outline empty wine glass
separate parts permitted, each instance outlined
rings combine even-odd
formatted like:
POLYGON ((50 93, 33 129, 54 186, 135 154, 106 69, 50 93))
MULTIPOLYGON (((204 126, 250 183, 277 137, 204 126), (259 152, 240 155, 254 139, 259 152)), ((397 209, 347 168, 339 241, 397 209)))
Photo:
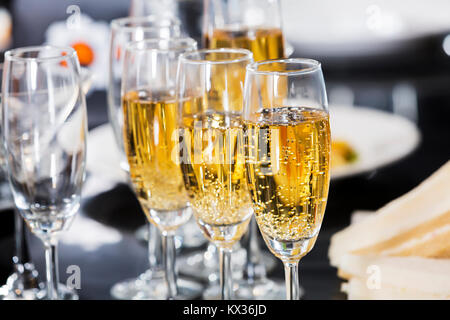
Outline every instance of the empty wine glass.
POLYGON ((6 52, 2 90, 3 130, 9 180, 16 206, 33 233, 44 242, 46 261, 47 289, 46 299, 76 299, 78 295, 70 289, 59 284, 57 250, 58 235, 69 227, 80 205, 82 183, 84 179, 87 125, 85 98, 82 88, 79 62, 75 51, 68 47, 41 46, 15 49, 6 52))

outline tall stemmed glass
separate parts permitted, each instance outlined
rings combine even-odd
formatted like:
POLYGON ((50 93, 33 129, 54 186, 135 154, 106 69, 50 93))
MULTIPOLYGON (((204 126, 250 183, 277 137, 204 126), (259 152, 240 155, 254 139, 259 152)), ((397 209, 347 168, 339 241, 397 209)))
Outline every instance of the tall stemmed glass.
MULTIPOLYGON (((238 1, 218 0, 204 0, 203 45, 208 48, 244 48, 252 51, 255 61, 286 58, 292 51, 285 42, 282 30, 281 11, 280 0, 242 0, 238 1)), ((245 269, 243 273, 244 277, 239 283, 239 287, 236 292, 238 298, 249 299, 284 299, 284 284, 270 280, 266 275, 266 263, 272 263, 272 257, 262 253, 258 241, 258 233, 255 219, 252 218, 248 232, 243 241, 243 245, 247 252, 245 269)))
MULTIPOLYGON (((181 27, 180 22, 177 18, 169 17, 146 16, 144 17, 129 17, 116 19, 112 20, 110 25, 111 29, 109 59, 109 83, 107 91, 108 97, 108 113, 109 121, 112 127, 120 154, 121 164, 121 168, 127 172, 129 171, 128 163, 125 156, 123 140, 123 117, 121 97, 121 90, 124 58, 126 45, 131 42, 147 39, 169 38, 181 36, 181 27)), ((149 269, 136 278, 124 280, 114 285, 111 290, 111 295, 117 299, 163 299, 166 294, 157 288, 164 284, 164 269, 162 263, 161 237, 156 227, 148 222, 147 228, 149 237, 148 241, 149 263, 149 269)))
POLYGON ((206 238, 218 246, 220 253, 220 280, 222 299, 230 299, 232 295, 231 249, 245 232, 252 214, 250 199, 245 180, 245 167, 243 149, 242 112, 244 79, 246 66, 252 62, 252 53, 244 49, 217 49, 215 50, 203 50, 183 54, 180 58, 178 93, 178 101, 194 101, 189 105, 180 102, 180 159, 185 185, 188 191, 195 218, 206 238))
MULTIPOLYGON (((175 247, 174 238, 176 230, 190 219, 192 211, 188 207, 188 196, 183 184, 182 176, 178 160, 176 156, 178 105, 176 98, 176 78, 179 55, 196 49, 196 42, 190 38, 174 38, 146 40, 129 44, 126 49, 122 85, 122 96, 124 120, 124 128, 123 132, 125 149, 130 169, 130 177, 135 191, 143 209, 149 221, 158 227, 163 236, 163 255, 167 288, 167 298, 172 299, 192 298, 200 294, 201 286, 191 281, 184 280, 177 281, 175 266, 175 247)), ((192 105, 192 101, 183 100, 187 107, 192 105)))
POLYGON ((245 87, 244 117, 245 129, 245 145, 247 176, 257 222, 267 246, 274 255, 281 259, 285 267, 287 299, 300 299, 300 290, 298 280, 298 261, 312 249, 319 233, 326 205, 329 185, 330 130, 326 91, 320 63, 309 59, 285 59, 259 62, 248 66, 245 87))
POLYGON ((16 49, 6 52, 3 79, 3 129, 9 179, 16 206, 34 234, 42 240, 45 246, 47 285, 47 299, 73 299, 78 297, 75 293, 59 284, 58 275, 57 243, 58 235, 69 227, 80 205, 81 191, 84 178, 87 124, 85 99, 81 83, 79 62, 75 51, 68 47, 43 46, 16 49))

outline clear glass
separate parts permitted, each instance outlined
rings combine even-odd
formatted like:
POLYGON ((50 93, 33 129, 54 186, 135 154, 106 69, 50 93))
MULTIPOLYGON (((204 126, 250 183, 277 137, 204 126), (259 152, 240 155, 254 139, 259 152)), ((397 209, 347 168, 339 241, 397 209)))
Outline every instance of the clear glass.
POLYGON ((72 299, 77 296, 74 292, 59 288, 57 256, 57 243, 58 235, 69 227, 80 205, 81 192, 85 171, 85 165, 87 122, 85 98, 82 88, 79 62, 75 51, 68 47, 41 46, 15 49, 5 53, 2 92, 3 130, 9 180, 16 206, 33 233, 43 241, 46 253, 47 299, 72 299))
POLYGON ((247 68, 244 105, 245 150, 248 186, 250 190, 257 223, 269 250, 284 262, 286 277, 286 299, 299 299, 300 291, 298 280, 298 261, 312 249, 320 230, 327 200, 329 184, 330 132, 326 91, 320 63, 309 59, 283 59, 254 63, 247 68))
POLYGON ((204 48, 244 48, 252 51, 255 61, 284 58, 286 55, 285 50, 286 46, 282 31, 280 2, 276 0, 204 0, 203 42, 204 48))
POLYGON ((203 50, 183 54, 180 58, 178 89, 180 138, 179 151, 181 167, 185 184, 197 223, 207 239, 219 247, 221 297, 228 300, 232 297, 231 252, 233 244, 240 240, 246 230, 252 214, 250 199, 245 180, 245 168, 243 150, 242 112, 243 100, 243 90, 246 66, 253 61, 251 52, 244 49, 215 49, 203 50))
MULTIPOLYGON (((164 16, 154 16, 132 17, 120 18, 111 21, 110 49, 109 54, 109 82, 107 90, 108 102, 108 117, 113 130, 120 154, 121 161, 120 164, 122 169, 128 172, 128 163, 124 152, 123 137, 123 116, 121 98, 121 91, 123 68, 124 53, 126 45, 130 42, 151 39, 179 37, 181 34, 181 28, 180 21, 176 18, 164 16)), ((149 242, 149 269, 136 278, 125 280, 114 285, 111 290, 111 294, 118 299, 160 299, 165 297, 165 293, 158 288, 163 284, 163 271, 161 249, 153 244, 149 242)), ((156 227, 149 223, 148 229, 152 239, 160 236, 156 227)))
POLYGON ((155 15, 162 16, 160 15, 169 16, 177 16, 178 10, 178 0, 131 0, 130 9, 130 16, 145 16, 150 14, 155 15))
POLYGON ((168 299, 192 298, 200 294, 201 287, 195 283, 186 281, 177 282, 175 266, 175 244, 174 239, 176 230, 190 219, 192 212, 188 207, 188 197, 183 185, 180 167, 175 155, 177 139, 178 104, 176 98, 176 77, 179 57, 182 53, 196 50, 196 42, 190 38, 157 39, 134 42, 126 47, 122 85, 122 97, 124 121, 123 132, 125 152, 128 160, 130 177, 136 194, 149 221, 158 227, 162 235, 164 265, 168 299))

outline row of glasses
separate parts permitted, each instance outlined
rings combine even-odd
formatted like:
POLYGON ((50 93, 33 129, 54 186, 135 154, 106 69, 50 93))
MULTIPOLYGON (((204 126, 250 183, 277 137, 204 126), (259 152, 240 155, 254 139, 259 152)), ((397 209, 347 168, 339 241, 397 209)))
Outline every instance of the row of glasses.
MULTIPOLYGON (((256 160, 250 157, 247 126, 243 124, 242 111, 242 99, 245 68, 252 59, 230 58, 234 54, 250 54, 244 50, 203 50, 181 55, 177 90, 179 107, 180 145, 180 163, 185 185, 197 222, 207 238, 221 247, 221 296, 228 299, 233 296, 230 271, 230 248, 244 233, 252 212, 251 205, 247 206, 246 201, 250 204, 246 185, 239 177, 247 177, 251 191, 260 187, 267 190, 268 186, 252 185, 250 176, 244 168, 256 160), (239 67, 233 64, 248 61, 239 67), (247 161, 242 160, 245 150, 247 161)), ((298 97, 294 99, 288 95, 288 79, 295 79, 294 75, 308 74, 309 67, 300 67, 291 75, 288 70, 296 63, 301 64, 298 60, 280 60, 263 71, 271 75, 275 73, 275 79, 283 78, 280 84, 266 80, 256 91, 264 97, 259 104, 253 104, 254 112, 264 114, 271 108, 270 104, 276 105, 274 114, 290 114, 300 123, 312 121, 320 115, 325 117, 319 121, 327 123, 326 98, 319 107, 311 105, 289 107, 287 112, 278 109, 293 103, 300 103, 298 97), (326 110, 311 116, 304 110, 309 108, 313 111, 326 110), (277 96, 267 94, 271 90, 275 90, 277 96), (288 72, 281 76, 281 71, 288 72)), ((284 189, 299 191, 298 185, 291 186, 291 179, 305 179, 297 183, 304 185, 311 176, 291 178, 289 168, 283 172, 273 171, 270 175, 288 176, 288 179, 279 178, 272 182, 271 198, 264 204, 254 195, 260 195, 261 189, 251 193, 257 216, 279 196, 286 203, 276 203, 276 216, 284 214, 286 209, 295 222, 311 213, 304 210, 315 210, 314 227, 305 225, 293 225, 290 236, 294 237, 299 236, 296 242, 306 242, 307 237, 300 234, 302 228, 311 228, 315 238, 320 227, 328 185, 327 165, 319 172, 324 178, 320 187, 325 195, 317 201, 323 206, 311 204, 292 202, 286 201, 284 189)), ((298 283, 293 275, 294 281, 289 283, 287 298, 298 298, 300 294, 298 283), (298 284, 293 290, 293 282, 298 284)), ((292 80, 291 91, 300 96, 306 91, 303 87, 307 84, 297 84, 292 80), (298 86, 299 90, 293 90, 298 86)), ((290 145, 281 148, 276 154, 278 158, 284 151, 284 159, 289 160, 290 145)), ((299 151, 305 141, 290 137, 288 144, 299 144, 299 151)), ((283 123, 276 120, 275 125, 281 125, 275 131, 283 130, 290 122, 283 123)), ((303 249, 303 256, 312 248, 314 241, 308 239, 309 249, 303 249)), ((306 199, 311 195, 318 191, 304 189, 306 199)), ((317 86, 316 91, 324 94, 324 87, 317 86)), ((326 143, 323 141, 322 154, 326 155, 326 143)), ((294 166, 298 168, 306 164, 298 162, 294 166)), ((320 64, 317 69, 315 73, 321 75, 320 64)), ((299 161, 302 154, 292 160, 299 161)), ((321 130, 326 132, 325 125, 321 130)), ((287 196, 288 200, 295 197, 287 196)), ((297 126, 295 120, 293 126, 297 126)))
MULTIPOLYGON (((131 178, 138 197, 150 221, 159 227, 163 235, 164 261, 167 298, 194 297, 200 286, 193 285, 179 291, 175 271, 174 231, 189 219, 188 200, 193 207, 196 220, 204 234, 220 248, 221 264, 221 292, 223 298, 231 298, 230 249, 245 231, 252 214, 251 197, 260 229, 271 251, 285 262, 289 298, 299 298, 296 264, 314 245, 323 216, 328 188, 329 127, 323 81, 319 63, 307 60, 281 60, 252 64, 252 53, 243 49, 226 49, 195 51, 196 45, 192 39, 156 39, 132 44, 127 47, 122 85, 124 123, 123 132, 131 178), (247 67, 246 98, 242 97, 247 67), (178 58, 181 54, 177 78, 178 58)), ((67 228, 79 206, 84 170, 86 127, 86 114, 78 61, 75 53, 71 48, 37 47, 12 50, 6 56, 7 65, 4 78, 8 80, 3 86, 3 124, 9 176, 16 205, 34 233, 43 240, 46 247, 48 298, 75 298, 72 292, 59 288, 56 252, 57 234, 67 228), (32 109, 29 116, 22 116, 27 107, 32 109)))
MULTIPOLYGON (((283 57, 285 48, 284 40, 281 30, 280 7, 279 1, 204 1, 204 16, 203 39, 206 46, 211 48, 228 47, 242 47, 252 50, 256 60, 283 57)), ((159 32, 159 37, 175 37, 181 33, 179 22, 176 18, 158 18, 154 17, 136 17, 121 19, 111 22, 112 30, 110 60, 110 73, 109 98, 109 113, 119 146, 123 144, 120 134, 122 125, 121 112, 116 112, 119 100, 117 88, 120 84, 121 65, 116 61, 121 48, 117 49, 115 43, 123 45, 124 41, 115 40, 122 33, 128 34, 125 41, 137 40, 154 37, 155 32, 146 31, 145 35, 141 30, 143 26, 155 29, 173 25, 172 30, 159 32)), ((256 224, 253 218, 250 223, 250 232, 244 243, 247 252, 245 256, 247 261, 245 269, 242 273, 246 277, 240 283, 237 293, 242 298, 281 298, 281 286, 266 278, 265 264, 260 260, 267 257, 261 255, 256 236, 256 224)), ((217 251, 211 242, 206 252, 195 252, 187 256, 181 261, 183 273, 190 275, 195 270, 193 275, 204 274, 206 278, 215 279, 215 274, 205 275, 215 271, 210 266, 209 260, 215 259, 215 255, 209 254, 217 251)), ((138 291, 143 298, 142 289, 149 286, 147 279, 152 279, 148 270, 136 280, 126 281, 114 286, 112 292, 113 296, 121 298, 135 297, 138 291)), ((217 287, 213 285, 204 295, 207 298, 214 298, 217 287)), ((153 248, 150 252, 154 252, 156 240, 154 235, 149 243, 153 248)), ((126 162, 122 162, 124 169, 128 168, 126 162)), ((235 258, 240 258, 241 254, 235 258)))
POLYGON ((234 243, 239 240, 245 232, 254 210, 259 228, 270 251, 284 262, 286 275, 286 299, 299 299, 301 294, 298 279, 298 261, 311 250, 317 238, 324 214, 329 186, 330 129, 325 87, 320 65, 317 61, 306 59, 292 59, 270 60, 252 63, 252 53, 244 49, 205 49, 180 55, 178 80, 179 122, 179 155, 184 181, 197 222, 204 235, 220 249, 220 295, 223 300, 235 298, 232 281, 230 253, 234 243))
MULTIPOLYGON (((196 219, 203 233, 220 247, 221 265, 221 294, 224 299, 233 298, 230 270, 230 249, 245 231, 252 213, 250 197, 259 227, 270 250, 285 263, 288 298, 295 299, 299 297, 297 264, 300 258, 311 250, 319 232, 328 193, 330 137, 324 82, 319 63, 305 59, 274 60, 252 64, 252 53, 243 49, 196 50, 195 40, 188 39, 160 39, 134 43, 128 46, 122 88, 124 120, 124 137, 133 185, 149 220, 160 228, 162 235, 168 298, 195 297, 201 288, 195 285, 178 290, 174 264, 174 231, 189 219, 188 200, 192 205, 196 219), (242 93, 246 68, 245 99, 242 93), (178 58, 181 54, 177 77, 178 58)), ((68 227, 79 206, 84 170, 86 132, 86 113, 76 53, 69 48, 39 47, 12 50, 6 54, 5 83, 3 87, 3 126, 9 177, 16 205, 32 230, 45 243, 47 266, 47 298, 76 298, 70 291, 59 288, 56 248, 58 234, 68 227)))

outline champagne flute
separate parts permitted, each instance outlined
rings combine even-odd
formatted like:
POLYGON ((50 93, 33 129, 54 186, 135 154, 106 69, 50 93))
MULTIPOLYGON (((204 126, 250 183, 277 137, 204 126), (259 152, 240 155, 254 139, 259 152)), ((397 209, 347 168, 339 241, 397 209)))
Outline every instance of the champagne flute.
POLYGON ((211 49, 182 54, 180 60, 178 88, 178 101, 193 101, 188 105, 180 102, 180 160, 185 184, 197 223, 207 239, 212 242, 219 248, 221 297, 229 300, 232 296, 231 249, 245 232, 252 214, 250 199, 245 180, 245 167, 243 150, 242 119, 243 88, 246 66, 252 62, 252 53, 244 49, 211 49))
POLYGON ((9 180, 16 206, 33 233, 44 242, 46 259, 47 299, 77 299, 76 293, 59 284, 58 275, 57 243, 58 235, 69 227, 80 205, 81 191, 84 178, 87 125, 86 104, 81 82, 79 62, 75 51, 69 47, 40 46, 15 49, 5 53, 5 62, 2 91, 3 130, 9 180))
POLYGON ((277 0, 241 0, 237 1, 221 0, 204 0, 203 42, 204 48, 244 48, 252 51, 255 62, 256 61, 285 58, 285 43, 282 31, 280 2, 277 0))
MULTIPOLYGON (((238 1, 216 0, 204 0, 204 14, 203 37, 204 46, 208 48, 245 48, 252 51, 255 61, 288 57, 293 51, 285 42, 282 30, 280 0, 244 0, 238 1)), ((258 233, 255 218, 251 219, 248 233, 244 238, 243 245, 247 252, 245 268, 243 273, 244 277, 239 283, 239 287, 236 292, 238 297, 244 299, 284 299, 284 283, 268 279, 266 275, 266 264, 274 264, 270 255, 261 252, 258 241, 258 233)))
MULTIPOLYGON (((196 42, 190 38, 173 38, 171 39, 154 39, 131 43, 126 47, 122 85, 122 94, 124 121, 123 133, 125 149, 130 169, 130 177, 135 191, 143 209, 149 221, 158 227, 163 236, 163 255, 167 288, 167 298, 172 299, 194 298, 200 294, 201 286, 194 282, 181 279, 177 280, 175 266, 175 247, 174 238, 176 230, 190 219, 192 212, 188 206, 188 197, 183 185, 183 181, 178 159, 174 154, 177 141, 177 132, 178 104, 176 98, 176 79, 179 55, 196 49, 196 42)), ((186 105, 190 105, 191 101, 183 101, 186 105)))
MULTIPOLYGON (((109 84, 107 89, 108 101, 108 115, 119 150, 121 162, 120 163, 121 168, 127 172, 129 171, 128 164, 124 151, 123 136, 123 117, 121 97, 121 89, 125 46, 131 42, 147 39, 179 37, 181 34, 180 20, 170 17, 145 16, 143 17, 130 17, 115 19, 110 22, 111 29, 109 59, 109 84)), ((115 284, 111 290, 111 295, 117 299, 163 299, 166 294, 157 288, 164 284, 164 270, 162 263, 161 237, 156 227, 149 222, 146 227, 148 231, 149 269, 136 278, 125 280, 115 284)))
POLYGON ((244 109, 246 163, 248 184, 251 194, 257 224, 270 251, 283 262, 285 269, 287 299, 300 299, 300 290, 298 280, 298 261, 312 249, 319 233, 325 209, 329 186, 330 130, 326 91, 320 63, 309 59, 283 59, 258 62, 251 65, 247 68, 244 109))

